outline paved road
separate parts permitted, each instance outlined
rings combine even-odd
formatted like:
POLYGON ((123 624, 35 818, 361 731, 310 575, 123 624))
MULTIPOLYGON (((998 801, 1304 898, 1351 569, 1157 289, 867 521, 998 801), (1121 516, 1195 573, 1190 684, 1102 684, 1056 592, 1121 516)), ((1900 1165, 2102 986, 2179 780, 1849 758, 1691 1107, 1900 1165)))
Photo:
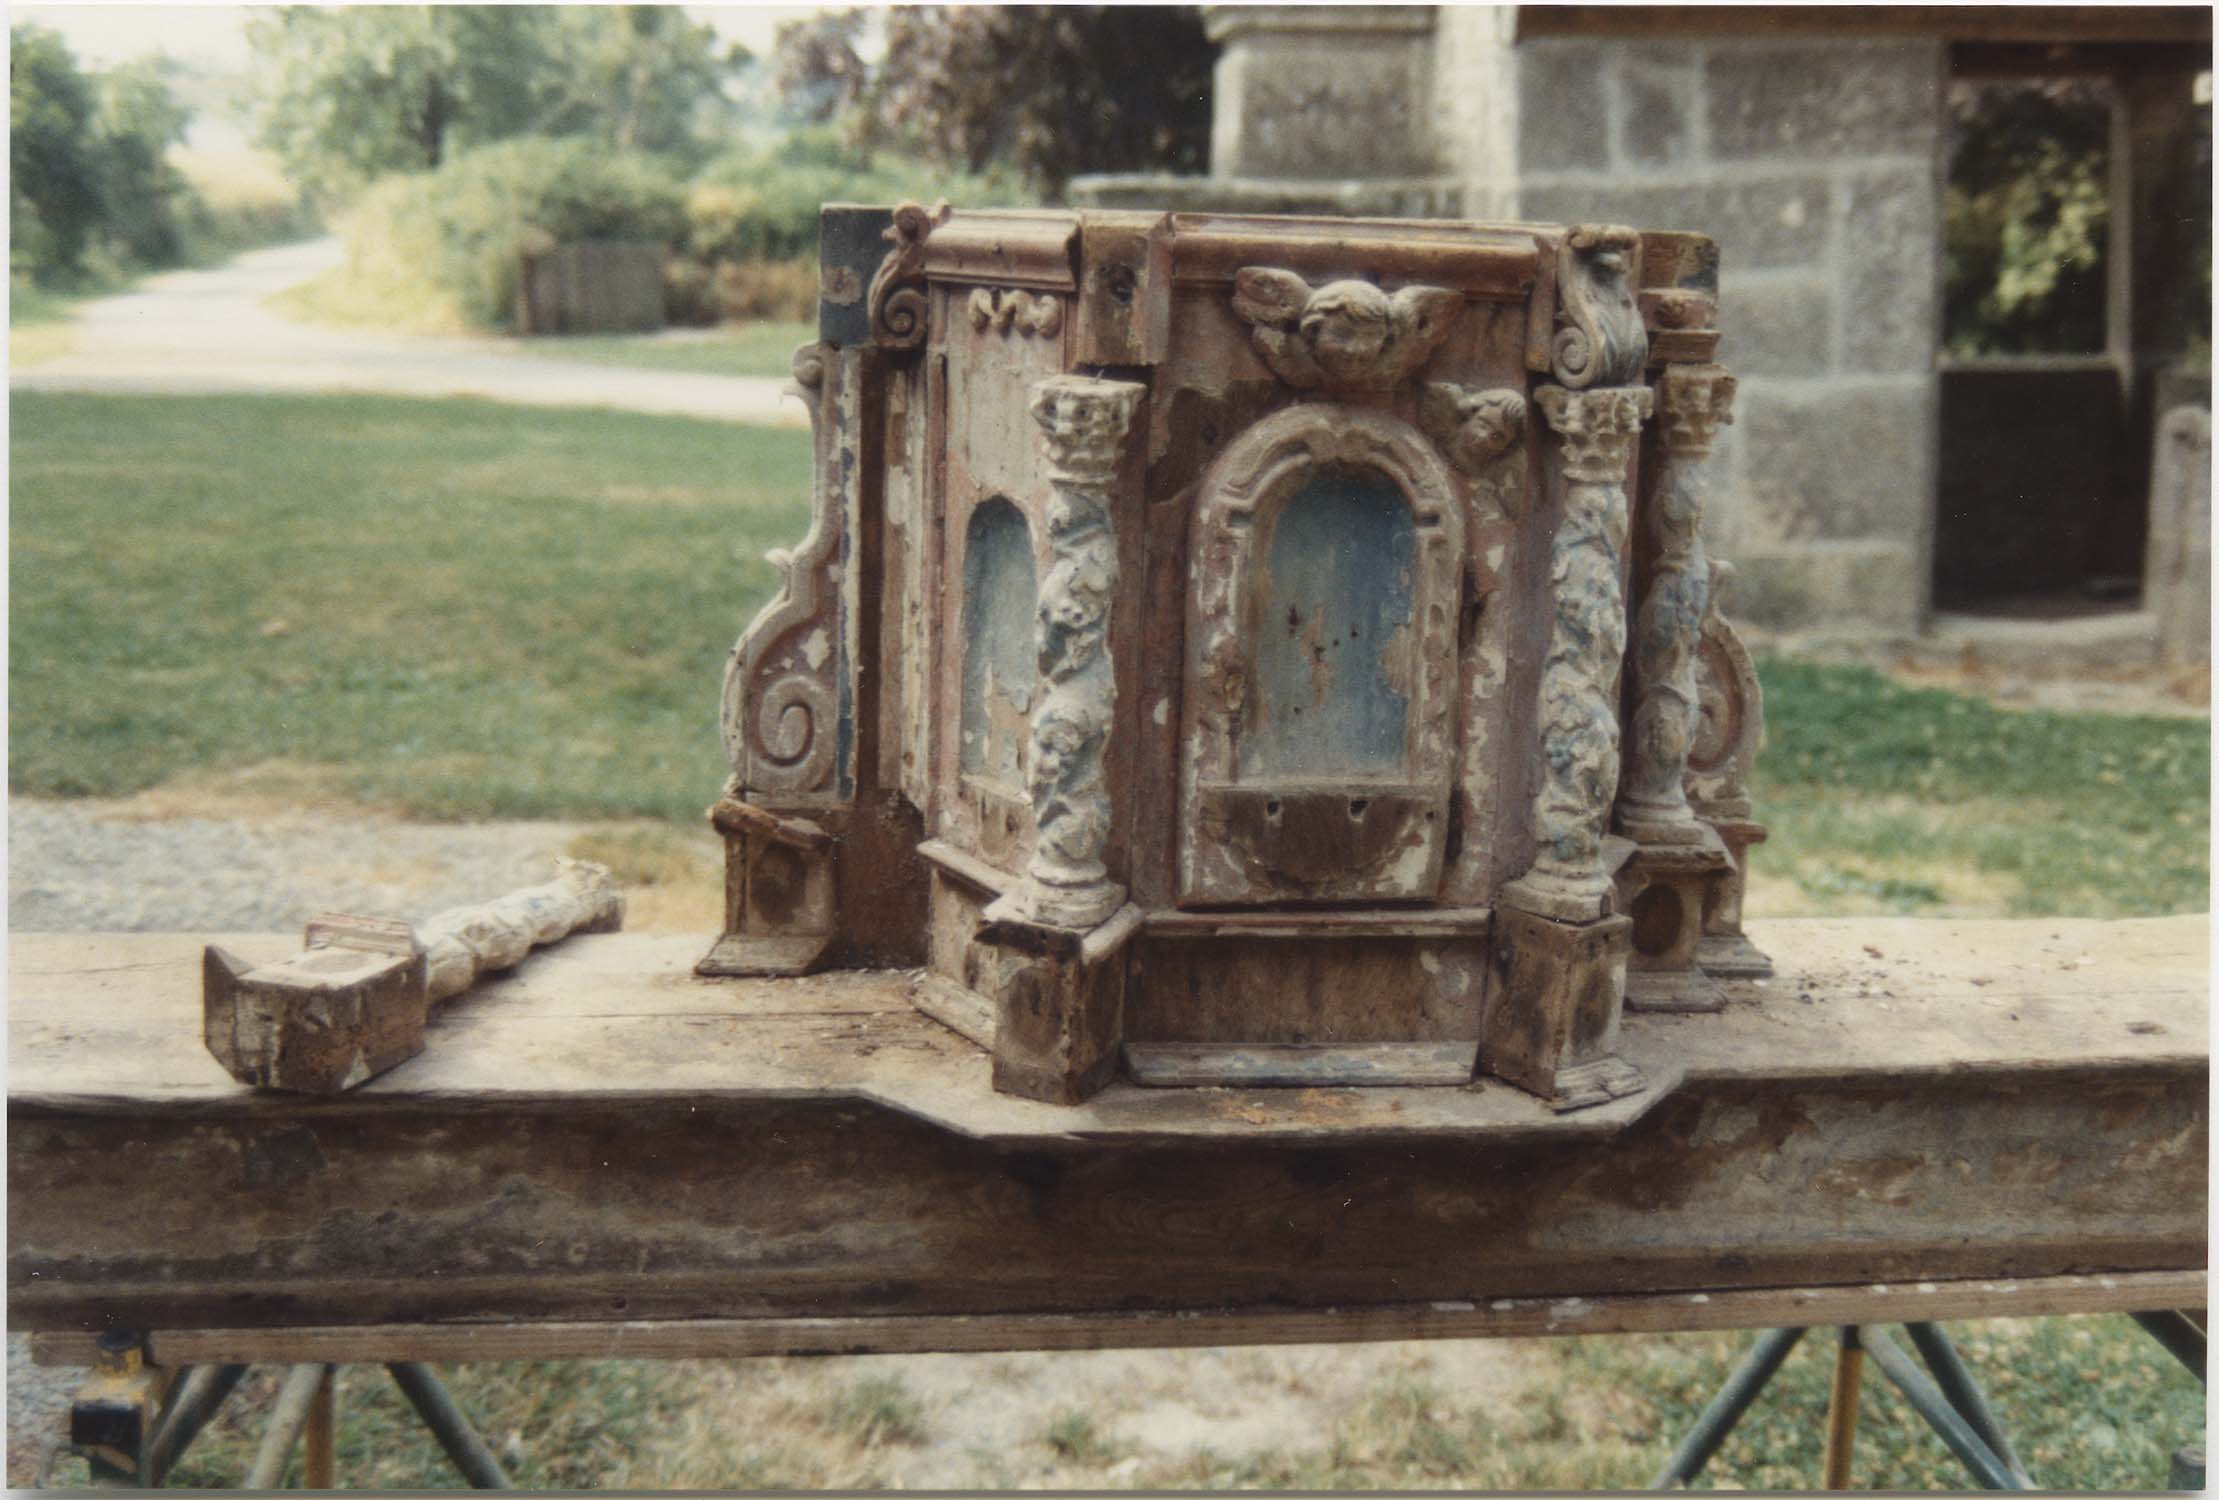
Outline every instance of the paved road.
POLYGON ((146 280, 132 292, 91 302, 80 311, 78 344, 68 355, 10 375, 12 389, 166 394, 354 392, 441 397, 465 396, 535 405, 608 407, 764 425, 807 426, 800 403, 781 394, 785 382, 769 378, 649 371, 570 361, 504 349, 493 341, 408 336, 294 323, 267 310, 263 300, 340 262, 340 244, 330 238, 243 254, 221 268, 169 273, 146 280))

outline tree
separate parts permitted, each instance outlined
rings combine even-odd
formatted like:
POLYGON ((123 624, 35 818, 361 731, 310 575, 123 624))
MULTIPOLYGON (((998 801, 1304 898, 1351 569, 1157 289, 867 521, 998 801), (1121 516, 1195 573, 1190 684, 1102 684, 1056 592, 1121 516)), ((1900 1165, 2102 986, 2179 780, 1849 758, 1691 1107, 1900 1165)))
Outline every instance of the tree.
POLYGON ((56 32, 20 24, 11 29, 11 269, 41 272, 75 271, 102 218, 102 206, 98 188, 98 148, 92 125, 98 102, 92 85, 56 32))
POLYGON ((97 76, 98 105, 94 121, 100 165, 99 180, 104 228, 128 258, 150 267, 174 264, 185 256, 180 210, 193 198, 190 186, 168 158, 168 147, 183 142, 190 117, 172 93, 169 62, 148 56, 97 76))
POLYGON ((73 277, 84 269, 85 255, 98 244, 141 266, 175 264, 183 255, 181 212, 192 199, 190 187, 167 159, 168 147, 182 140, 189 117, 172 93, 167 64, 150 58, 98 74, 84 73, 57 34, 42 28, 21 25, 11 30, 11 267, 49 281, 73 277))
POLYGON ((869 16, 863 9, 821 11, 805 19, 782 23, 775 38, 776 88, 789 116, 804 125, 826 124, 860 106, 870 79, 870 71, 856 47, 869 16))
POLYGON ((256 55, 260 140, 278 154, 293 179, 320 196, 345 196, 385 172, 436 168, 458 144, 498 139, 525 129, 533 118, 529 75, 545 63, 545 37, 553 19, 550 7, 422 6, 289 6, 250 21, 247 35, 256 55))
MULTIPOLYGON (((859 135, 866 143, 911 148, 940 163, 977 172, 998 161, 1015 167, 1049 196, 1080 172, 1138 170, 1205 171, 1211 123, 1211 82, 1215 53, 1195 7, 1095 6, 913 6, 885 11, 885 58, 853 96, 859 135)), ((790 105, 841 95, 856 59, 853 33, 823 23, 781 34, 780 71, 790 105)))
POLYGON ((718 49, 713 29, 667 6, 424 5, 420 6, 288 6, 249 25, 256 55, 261 136, 301 184, 324 197, 345 197, 383 173, 435 169, 458 149, 528 134, 596 136, 613 148, 678 149, 694 139, 698 113, 716 102, 726 76, 746 59, 744 48, 718 49))
POLYGON ((556 63, 540 83, 541 99, 533 133, 602 135, 614 148, 683 153, 695 148, 715 126, 711 116, 724 105, 723 86, 733 72, 751 60, 747 49, 737 44, 720 47, 714 28, 667 4, 616 7, 568 7, 561 9, 550 47, 556 63))

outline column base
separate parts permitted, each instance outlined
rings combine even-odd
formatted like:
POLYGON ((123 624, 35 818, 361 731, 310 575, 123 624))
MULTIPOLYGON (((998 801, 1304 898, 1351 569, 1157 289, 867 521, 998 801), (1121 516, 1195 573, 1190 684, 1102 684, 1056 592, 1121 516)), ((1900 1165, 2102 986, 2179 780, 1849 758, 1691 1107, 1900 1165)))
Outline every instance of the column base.
POLYGON ((1564 1110, 1586 1107, 1635 1090, 1630 1067, 1613 1056, 1625 991, 1632 922, 1618 915, 1573 925, 1512 907, 1498 907, 1491 942, 1489 988, 1482 1029, 1481 1067, 1564 1110))
POLYGON ((1117 1073, 1121 1059, 1124 991, 1130 940, 1141 928, 1140 912, 1128 904, 1116 908, 1112 919, 1084 932, 999 914, 1010 903, 1007 897, 988 908, 977 941, 1013 951, 993 992, 992 1085, 996 1091, 1048 1103, 1077 1104, 1101 1090, 1117 1073))
POLYGON ((1075 933, 1086 933, 1111 920, 1126 903, 1126 889, 1108 881, 1080 886, 1064 887, 1044 883, 1029 875, 987 909, 985 916, 990 923, 1011 922, 1075 933))
POLYGON ((1569 877, 1533 869, 1502 886, 1498 905, 1560 922, 1577 923, 1594 921, 1607 915, 1613 884, 1600 870, 1591 876, 1569 877))

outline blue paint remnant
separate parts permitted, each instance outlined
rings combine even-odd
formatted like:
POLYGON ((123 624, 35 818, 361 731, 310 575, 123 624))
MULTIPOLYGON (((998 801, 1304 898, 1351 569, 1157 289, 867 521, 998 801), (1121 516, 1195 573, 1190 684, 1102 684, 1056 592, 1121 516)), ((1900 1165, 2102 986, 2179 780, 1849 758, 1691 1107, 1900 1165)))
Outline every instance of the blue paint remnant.
POLYGON ((975 507, 967 525, 963 573, 963 690, 960 725, 962 770, 1022 790, 1022 756, 1027 737, 1024 717, 1031 705, 1037 680, 1037 649, 1034 628, 1037 594, 1032 538, 1023 514, 1007 499, 993 496, 975 507))
POLYGON ((1400 772, 1405 769, 1410 725, 1409 674, 1413 665, 1415 523, 1405 497, 1389 476, 1369 468, 1322 468, 1280 508, 1265 552, 1267 577, 1257 581, 1256 672, 1260 712, 1239 746, 1242 779, 1400 772))

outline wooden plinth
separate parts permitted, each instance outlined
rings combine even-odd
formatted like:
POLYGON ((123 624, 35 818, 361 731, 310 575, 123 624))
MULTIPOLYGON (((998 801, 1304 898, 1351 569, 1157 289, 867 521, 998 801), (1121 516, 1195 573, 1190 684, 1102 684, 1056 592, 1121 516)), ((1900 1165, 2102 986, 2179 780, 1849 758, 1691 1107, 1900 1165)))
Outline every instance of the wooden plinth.
MULTIPOLYGON (((1755 925, 1779 977, 1730 983, 1723 1014, 1627 1017, 1620 1046, 1654 1084, 1644 1095, 1565 1117, 1512 1088, 1141 1089, 1121 1082, 1076 1108, 995 1095, 985 1053, 911 1007, 903 974, 703 982, 688 973, 702 940, 620 934, 571 940, 451 1006, 414 1062, 335 1099, 257 1094, 235 1085, 199 1045, 199 940, 172 936, 16 937, 11 952, 8 1280, 11 1327, 57 1336, 112 1326, 152 1328, 166 1360, 243 1356, 286 1334, 450 1359, 578 1352, 1087 1346, 1526 1333, 1555 1306, 1617 1309, 1578 1331, 1719 1323, 1881 1321, 1880 1304, 1920 1317, 2201 1303, 2206 1252, 2206 920, 2117 923, 1789 922, 1755 925)), ((223 939, 249 961, 283 954, 288 936, 223 939)))

